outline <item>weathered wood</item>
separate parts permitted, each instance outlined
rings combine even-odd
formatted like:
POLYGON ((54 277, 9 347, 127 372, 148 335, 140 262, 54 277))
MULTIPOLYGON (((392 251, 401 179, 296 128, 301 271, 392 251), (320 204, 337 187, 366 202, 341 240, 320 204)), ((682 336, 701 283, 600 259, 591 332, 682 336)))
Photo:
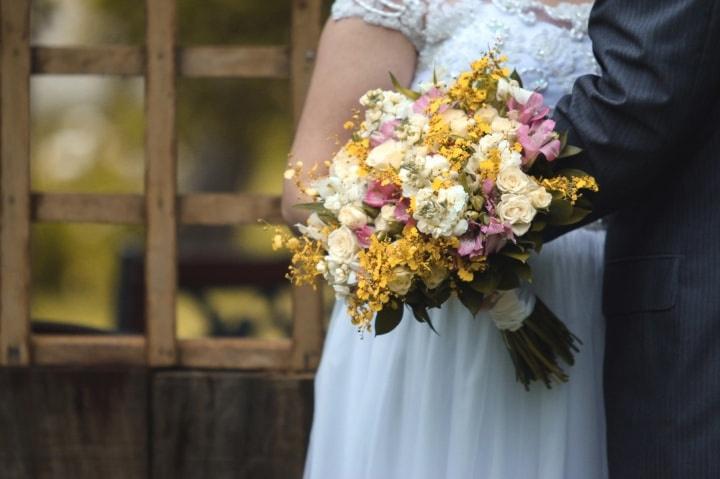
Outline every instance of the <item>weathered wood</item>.
POLYGON ((29 363, 29 302, 30 268, 29 242, 30 232, 30 150, 30 113, 29 80, 30 70, 29 29, 30 0, 1 0, 0 5, 2 55, 0 70, 2 109, 0 121, 2 132, 0 136, 0 189, 1 193, 0 234, 0 365, 24 365, 29 363))
POLYGON ((148 361, 152 366, 167 366, 175 364, 177 360, 175 320, 176 312, 177 272, 176 183, 177 152, 176 141, 176 71, 175 50, 177 15, 175 0, 146 0, 147 29, 146 80, 146 186, 145 190, 147 230, 145 271, 146 275, 146 316, 148 320, 146 329, 148 361))
MULTIPOLYGON (((291 75, 294 117, 296 124, 300 116, 311 77, 321 30, 321 0, 292 0, 292 26, 291 75)), ((323 302, 319 288, 315 290, 308 286, 293 288, 293 345, 292 364, 295 369, 313 369, 317 367, 321 353, 324 335, 322 324, 323 312, 323 302)))
POLYGON ((110 75, 141 75, 144 70, 144 53, 141 47, 118 45, 110 45, 95 47, 32 47, 32 72, 39 74, 87 74, 110 75))
MULTIPOLYGON (((33 193, 32 198, 32 219, 39 222, 81 222, 120 224, 144 224, 145 218, 144 199, 142 195, 124 194, 95 194, 33 193)), ((260 218, 272 224, 282 222, 280 210, 280 200, 278 196, 238 193, 198 193, 179 196, 177 202, 179 219, 182 224, 221 225, 235 224, 233 225, 256 224, 260 218)))
POLYGON ((152 427, 154 450, 152 461, 152 477, 156 479, 211 478, 243 478, 284 479, 301 477, 312 412, 313 391, 311 379, 288 379, 233 373, 221 373, 163 372, 156 375, 153 381, 153 403, 154 414, 152 427))
POLYGON ((216 338, 182 339, 179 344, 180 350, 180 365, 189 368, 204 368, 261 370, 282 370, 287 368, 292 345, 289 340, 282 339, 272 340, 216 338))
POLYGON ((26 369, 0 369, 0 476, 4 479, 55 479, 62 478, 85 479, 123 479, 148 477, 149 450, 148 379, 147 372, 140 370, 79 370, 30 368, 26 369))
MULTIPOLYGON (((192 77, 255 78, 289 78, 290 65, 288 46, 198 46, 192 47, 176 48, 180 76, 192 77)), ((32 47, 32 72, 36 74, 88 74, 138 76, 145 73, 145 51, 140 47, 120 45, 108 45, 92 47, 32 47)))
POLYGON ((145 215, 143 195, 121 194, 95 194, 33 193, 32 198, 32 214, 33 220, 41 222, 66 222, 81 223, 85 222, 119 224, 143 224, 145 215))
POLYGON ((93 366, 110 365, 143 366, 146 360, 145 338, 141 336, 89 336, 67 335, 36 335, 32 336, 31 341, 33 356, 33 360, 36 365, 66 365, 93 366))
POLYGON ((280 197, 274 196, 251 194, 236 194, 207 193, 181 196, 179 200, 180 221, 184 224, 221 225, 233 224, 237 225, 244 224, 256 224, 261 219, 271 223, 282 223, 283 221, 280 210, 280 197))
POLYGON ((289 57, 287 47, 225 47, 209 46, 207 47, 195 47, 184 49, 180 57, 180 70, 182 75, 188 77, 220 77, 227 78, 231 77, 252 78, 289 78, 289 57))
POLYGON ((296 124, 299 119, 311 78, 321 31, 321 16, 322 0, 292 0, 291 41, 291 76, 293 103, 293 112, 296 124))

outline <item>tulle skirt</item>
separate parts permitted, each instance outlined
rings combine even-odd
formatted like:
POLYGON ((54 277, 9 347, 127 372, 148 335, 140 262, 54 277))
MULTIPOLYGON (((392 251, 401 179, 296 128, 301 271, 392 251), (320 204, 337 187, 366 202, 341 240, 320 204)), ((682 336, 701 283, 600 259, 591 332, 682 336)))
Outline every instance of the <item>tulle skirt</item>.
POLYGON ((456 298, 430 313, 438 334, 433 333, 427 325, 416 322, 408 311, 397 329, 384 336, 362 335, 351 325, 343 303, 335 304, 316 381, 315 413, 305 471, 305 479, 412 479, 467 478, 498 479, 605 479, 607 475, 602 377, 604 322, 601 313, 601 296, 604 232, 594 227, 574 231, 545 246, 543 252, 533 259, 535 293, 584 341, 574 367, 569 368, 570 382, 548 389, 536 383, 528 393, 515 379, 513 366, 499 333, 487 316, 481 313, 473 319, 456 298))

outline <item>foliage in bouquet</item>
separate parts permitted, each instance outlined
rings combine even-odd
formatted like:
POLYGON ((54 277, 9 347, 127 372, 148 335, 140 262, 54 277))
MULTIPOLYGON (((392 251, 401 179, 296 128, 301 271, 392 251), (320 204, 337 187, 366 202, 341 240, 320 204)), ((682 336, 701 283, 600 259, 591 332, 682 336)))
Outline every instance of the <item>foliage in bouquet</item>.
POLYGON ((542 230, 548 225, 576 224, 589 214, 591 204, 582 193, 599 189, 594 178, 581 171, 558 168, 559 159, 578 153, 557 131, 541 94, 523 89, 519 77, 503 65, 507 60, 492 50, 449 84, 434 78, 414 92, 399 85, 393 77, 395 91, 371 90, 360 98, 362 109, 345 126, 353 136, 326 165, 328 173, 316 176, 308 186, 300 183, 302 163, 295 164, 285 173, 314 201, 297 206, 313 211, 305 224, 297 225, 301 235, 297 238, 275 236, 276 247, 287 246, 293 254, 289 278, 297 284, 312 283, 321 275, 334 289, 338 298, 346 301, 352 322, 363 330, 386 334, 401 321, 405 304, 419 321, 432 325, 429 309, 440 307, 454 293, 474 317, 491 295, 503 313, 490 315, 500 330, 516 367, 518 380, 527 386, 532 381, 564 381, 568 378, 558 365, 558 357, 571 364, 577 347, 575 338, 539 300, 526 312, 516 290, 532 278, 527 259, 542 248, 542 230))

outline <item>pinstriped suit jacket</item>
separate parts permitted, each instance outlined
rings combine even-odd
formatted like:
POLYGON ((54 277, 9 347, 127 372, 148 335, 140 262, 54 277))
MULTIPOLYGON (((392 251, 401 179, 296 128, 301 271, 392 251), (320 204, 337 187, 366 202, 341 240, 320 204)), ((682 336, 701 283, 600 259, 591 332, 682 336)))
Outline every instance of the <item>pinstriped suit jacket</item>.
POLYGON ((555 114, 559 129, 569 130, 570 142, 585 149, 573 162, 597 177, 602 191, 595 198, 599 216, 613 213, 608 232, 603 303, 607 322, 605 380, 610 478, 672 478, 685 479, 720 478, 720 0, 597 0, 590 19, 590 33, 602 75, 578 79, 571 94, 560 101, 555 114))

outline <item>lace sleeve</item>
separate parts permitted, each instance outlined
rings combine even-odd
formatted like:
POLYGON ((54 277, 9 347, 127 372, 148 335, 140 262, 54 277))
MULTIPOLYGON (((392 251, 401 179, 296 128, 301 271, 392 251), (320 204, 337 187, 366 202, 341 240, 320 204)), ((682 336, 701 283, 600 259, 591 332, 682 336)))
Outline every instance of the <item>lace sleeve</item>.
POLYGON ((358 17, 370 24, 400 31, 413 43, 418 51, 422 49, 424 42, 424 24, 427 7, 426 0, 337 0, 333 3, 331 16, 335 20, 351 17, 358 17))

